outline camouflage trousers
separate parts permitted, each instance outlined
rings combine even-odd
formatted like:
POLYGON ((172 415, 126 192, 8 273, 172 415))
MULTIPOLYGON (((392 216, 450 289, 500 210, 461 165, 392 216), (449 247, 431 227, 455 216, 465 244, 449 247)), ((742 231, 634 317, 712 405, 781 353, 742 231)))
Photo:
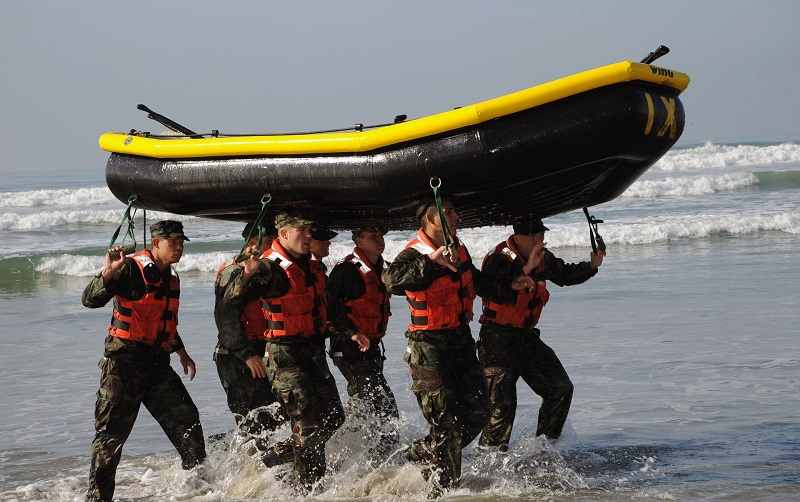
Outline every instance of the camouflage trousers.
MULTIPOLYGON (((267 375, 276 396, 283 402, 292 425, 291 441, 295 484, 308 488, 326 473, 325 444, 344 423, 344 412, 335 381, 329 369, 324 348, 324 339, 315 337, 309 338, 292 336, 267 340, 267 375)), ((275 444, 274 453, 281 461, 286 459, 286 441, 275 444)))
POLYGON ((105 353, 99 364, 101 375, 95 410, 95 424, 96 434, 92 444, 92 452, 87 499, 111 501, 115 490, 115 473, 121 458, 123 446, 133 427, 141 404, 145 407, 160 425, 180 455, 183 469, 189 469, 203 462, 206 455, 204 437, 198 411, 180 378, 170 365, 168 352, 145 344, 107 336, 105 343, 105 353))
POLYGON ((537 435, 543 435, 555 439, 560 436, 570 408, 574 387, 561 363, 553 350, 540 340, 539 329, 527 330, 513 329, 487 324, 481 327, 478 353, 489 390, 492 404, 492 415, 480 438, 479 444, 483 446, 498 446, 503 451, 507 450, 517 408, 517 397, 516 384, 520 377, 537 394, 543 398, 538 416, 537 435))
POLYGON ((375 459, 382 460, 388 457, 399 446, 399 436, 392 421, 400 417, 395 397, 383 373, 383 364, 382 341, 372 339, 370 347, 366 352, 361 352, 355 342, 332 339, 330 353, 334 364, 340 371, 347 381, 347 391, 350 398, 347 411, 362 422, 368 429, 365 433, 365 441, 369 446, 370 455, 375 459))
POLYGON ((254 446, 259 450, 264 450, 267 436, 288 420, 285 410, 274 394, 267 378, 255 379, 246 363, 233 354, 215 353, 214 358, 219 378, 227 397, 227 404, 233 414, 240 432, 247 438, 255 441, 254 446))
POLYGON ((437 469, 439 487, 446 488, 457 485, 461 472, 461 452, 480 432, 488 421, 490 412, 487 388, 475 352, 475 344, 468 327, 455 330, 406 332, 409 341, 404 359, 408 363, 412 379, 412 388, 424 417, 430 425, 429 434, 413 443, 406 455, 410 460, 429 464, 437 469))

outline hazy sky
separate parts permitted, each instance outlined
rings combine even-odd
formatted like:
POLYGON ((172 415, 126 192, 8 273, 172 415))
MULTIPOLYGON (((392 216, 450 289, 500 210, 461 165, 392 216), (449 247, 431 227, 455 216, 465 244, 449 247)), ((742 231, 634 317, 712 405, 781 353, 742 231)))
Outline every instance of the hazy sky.
POLYGON ((682 96, 687 123, 681 143, 800 140, 800 1, 772 1, 531 1, 412 0, 396 1, 168 1, 0 1, 0 97, 2 104, 0 171, 95 169, 103 172, 108 155, 96 145, 102 132, 136 129, 161 133, 164 129, 135 108, 140 102, 198 132, 291 132, 388 122, 403 112, 413 119, 486 100, 585 70, 624 60, 639 60, 662 43, 672 50, 656 64, 690 74, 692 82, 682 96))

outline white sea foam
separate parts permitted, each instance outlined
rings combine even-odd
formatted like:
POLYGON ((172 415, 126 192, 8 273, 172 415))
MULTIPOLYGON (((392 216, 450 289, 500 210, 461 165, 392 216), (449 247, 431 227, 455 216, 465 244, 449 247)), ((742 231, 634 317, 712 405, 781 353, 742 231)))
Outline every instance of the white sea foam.
POLYGON ((653 198, 667 196, 698 196, 711 194, 722 191, 741 189, 758 183, 758 178, 752 173, 744 172, 711 176, 705 175, 690 177, 669 177, 655 180, 649 179, 641 179, 636 181, 623 193, 621 197, 642 198, 653 198))
POLYGON ((684 239, 697 239, 726 234, 737 235, 754 234, 763 231, 778 231, 794 234, 800 234, 800 211, 772 214, 740 216, 736 215, 708 213, 664 220, 635 222, 623 225, 611 224, 606 226, 603 233, 604 240, 608 244, 633 245, 664 243, 684 239))
POLYGON ((30 214, 14 213, 6 213, 0 214, 0 230, 11 230, 24 231, 60 228, 70 224, 96 224, 119 223, 121 219, 121 211, 112 209, 99 211, 86 209, 85 210, 63 211, 49 211, 30 214))
POLYGON ((674 171, 687 171, 703 169, 761 166, 773 166, 783 164, 795 164, 800 163, 800 145, 793 143, 785 143, 777 145, 722 145, 707 143, 698 147, 683 149, 674 149, 669 152, 653 166, 652 170, 669 172, 674 171))
POLYGON ((27 207, 61 205, 70 206, 90 206, 100 204, 114 203, 118 201, 107 187, 89 187, 74 189, 55 189, 0 193, 0 207, 27 207))
POLYGON ((42 258, 36 266, 36 271, 43 273, 52 273, 60 275, 72 276, 76 276, 80 277, 93 275, 103 268, 104 264, 104 257, 98 256, 79 256, 68 254, 61 254, 56 256, 42 258))
POLYGON ((204 273, 216 273, 220 266, 224 263, 229 261, 237 253, 234 251, 232 252, 215 252, 194 254, 190 253, 184 254, 176 268, 179 272, 192 271, 196 271, 204 273))
MULTIPOLYGON (((753 215, 742 217, 713 213, 658 220, 635 220, 622 223, 605 223, 601 230, 604 240, 609 246, 620 245, 645 245, 726 235, 746 235, 766 231, 778 231, 796 235, 800 233, 800 210, 773 214, 753 215)), ((87 256, 63 253, 56 256, 46 256, 34 260, 37 272, 82 277, 91 276, 104 265, 104 256, 87 256)), ((569 223, 554 228, 546 234, 548 249, 579 248, 573 251, 563 250, 557 254, 568 261, 580 261, 589 259, 589 246, 588 229, 585 224, 569 223)), ((511 227, 487 227, 460 231, 459 236, 467 246, 475 263, 479 268, 485 255, 512 233, 511 227)), ((237 250, 185 253, 175 268, 181 273, 214 274, 221 264, 231 259, 237 250)), ((406 231, 387 233, 384 257, 388 260, 393 260, 415 233, 406 231)), ((323 260, 329 269, 344 259, 353 249, 353 242, 339 235, 332 243, 329 256, 323 260)))

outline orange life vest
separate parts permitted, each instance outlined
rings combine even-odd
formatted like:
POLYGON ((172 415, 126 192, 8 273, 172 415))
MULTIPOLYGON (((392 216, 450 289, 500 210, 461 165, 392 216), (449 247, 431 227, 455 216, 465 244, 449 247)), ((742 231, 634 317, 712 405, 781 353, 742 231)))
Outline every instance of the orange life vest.
MULTIPOLYGON (((244 305, 240 319, 243 325, 243 331, 245 336, 250 340, 256 341, 264 339, 267 326, 260 300, 255 300, 244 305)), ((223 269, 230 265, 237 265, 237 261, 233 260, 230 262, 225 262, 218 270, 216 276, 218 278, 223 269)))
MULTIPOLYGON (((428 288, 422 291, 405 291, 411 314, 411 323, 407 328, 412 331, 450 329, 469 324, 473 317, 473 301, 476 295, 474 286, 470 255, 465 247, 458 238, 457 252, 460 262, 458 271, 454 273, 445 267, 437 265, 437 271, 442 272, 428 288)), ((414 248, 426 255, 431 253, 438 248, 420 228, 416 238, 409 242, 405 248, 414 248)))
POLYGON ((391 314, 390 303, 390 294, 380 279, 381 270, 373 270, 372 266, 361 250, 356 247, 352 253, 345 258, 344 262, 351 263, 356 266, 365 284, 366 292, 359 298, 345 302, 345 313, 354 323, 359 330, 371 339, 380 339, 385 335, 389 318, 391 314))
POLYGON ((262 256, 280 266, 285 272, 292 286, 285 296, 277 298, 261 298, 261 305, 267 325, 265 336, 269 338, 298 335, 308 337, 325 332, 327 318, 326 303, 324 294, 325 276, 318 262, 309 259, 311 274, 307 275, 300 266, 296 264, 287 251, 276 240, 262 256))
MULTIPOLYGON (((524 329, 533 329, 540 319, 541 312, 550 297, 546 285, 546 281, 542 280, 536 282, 536 288, 530 292, 526 289, 518 290, 516 303, 512 305, 500 304, 483 299, 483 313, 480 318, 480 323, 485 324, 490 322, 503 326, 524 329)), ((484 267, 489 257, 493 254, 498 254, 504 256, 512 263, 517 259, 521 260, 519 251, 511 237, 506 242, 499 244, 493 253, 488 254, 484 260, 484 267)), ((546 267, 543 259, 536 268, 536 272, 542 273, 546 267)))
POLYGON ((115 295, 111 325, 108 329, 112 336, 162 347, 171 344, 177 333, 180 286, 179 276, 171 266, 169 284, 162 281, 162 275, 157 269, 150 251, 145 249, 131 256, 140 271, 146 286, 146 294, 140 300, 129 300, 115 295), (155 282, 149 280, 158 277, 155 282))

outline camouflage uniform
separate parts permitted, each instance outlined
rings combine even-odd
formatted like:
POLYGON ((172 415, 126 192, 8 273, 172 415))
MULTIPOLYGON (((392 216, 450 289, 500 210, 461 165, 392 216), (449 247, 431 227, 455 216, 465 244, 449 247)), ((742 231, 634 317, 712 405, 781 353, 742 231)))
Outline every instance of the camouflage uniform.
MULTIPOLYGON (((491 419, 483 431, 479 442, 480 446, 497 446, 503 451, 507 450, 517 407, 516 382, 521 377, 531 389, 543 398, 538 417, 537 435, 544 435, 554 439, 559 437, 568 414, 573 393, 573 385, 554 351, 540 339, 540 331, 534 327, 518 328, 503 326, 487 320, 482 322, 479 338, 478 354, 489 389, 493 408, 491 419)), ((491 286, 483 296, 487 300, 503 304, 515 304, 517 292, 511 290, 511 279, 522 275, 523 262, 517 257, 513 262, 498 254, 491 254, 483 266, 483 274, 491 286)), ((553 255, 549 250, 545 250, 543 271, 534 270, 530 275, 538 282, 550 281, 559 286, 565 286, 583 283, 597 273, 597 269, 593 270, 588 262, 568 264, 553 255)))
MULTIPOLYGON (((293 460, 295 484, 307 488, 326 473, 325 444, 344 422, 344 412, 334 379, 329 370, 325 356, 323 333, 311 337, 287 336, 266 339, 267 377, 275 394, 284 404, 292 425, 292 435, 289 440, 277 443, 263 459, 268 467, 293 460)), ((291 286, 288 278, 282 268, 270 260, 262 259, 257 273, 244 286, 239 275, 235 276, 224 294, 225 302, 235 306, 252 295, 264 298, 278 298, 287 294, 291 286)), ((305 255, 294 261, 309 275, 309 256, 305 255)))
MULTIPOLYGON (((412 378, 412 388, 424 417, 430 425, 429 434, 413 443, 405 455, 412 461, 427 463, 438 469, 438 483, 443 488, 457 485, 461 472, 461 452, 480 432, 487 422, 490 411, 486 385, 477 359, 469 325, 465 323, 456 329, 407 331, 408 345, 405 356, 412 378)), ((427 256, 412 248, 403 249, 381 277, 392 294, 403 294, 407 291, 424 291, 438 278, 451 272, 433 263, 427 256)), ((483 287, 481 273, 470 263, 476 290, 481 295, 483 287)))
MULTIPOLYGON (((382 340, 377 338, 371 339, 370 348, 365 352, 361 352, 358 345, 351 337, 360 331, 353 320, 347 316, 345 302, 362 297, 366 294, 366 287, 361 274, 353 263, 343 262, 334 267, 326 286, 326 291, 328 302, 328 330, 332 335, 330 349, 331 358, 348 382, 347 391, 350 398, 349 409, 362 419, 371 420, 370 426, 378 436, 377 445, 374 451, 378 458, 384 458, 398 447, 398 435, 395 429, 387 427, 387 422, 398 419, 399 414, 395 398, 383 373, 384 359, 382 340)), ((376 273, 383 269, 383 259, 373 267, 376 273)))
MULTIPOLYGON (((140 342, 110 336, 106 337, 104 355, 100 361, 101 379, 95 410, 95 425, 96 433, 92 446, 92 458, 87 499, 111 501, 115 487, 115 473, 122 454, 122 448, 132 429, 142 403, 160 425, 181 456, 183 469, 189 469, 203 462, 206 456, 203 432, 198 411, 180 378, 170 365, 169 353, 182 349, 183 343, 177 334, 170 346, 162 348, 140 342)), ((115 295, 135 301, 144 296, 146 286, 139 269, 130 258, 126 258, 126 263, 104 288, 102 276, 96 276, 83 291, 83 305, 90 308, 103 308, 115 295)), ((169 281, 169 269, 165 272, 164 281, 169 281)))
POLYGON ((267 379, 255 379, 245 361, 254 356, 264 357, 267 343, 263 340, 252 340, 244 335, 241 305, 228 305, 223 300, 225 290, 234 276, 241 274, 241 267, 236 264, 231 264, 221 269, 215 281, 215 319, 218 330, 218 341, 214 353, 214 358, 221 383, 226 393, 228 406, 233 414, 241 432, 249 439, 255 440, 254 446, 263 452, 267 449, 265 436, 288 420, 286 413, 275 396, 267 379))

